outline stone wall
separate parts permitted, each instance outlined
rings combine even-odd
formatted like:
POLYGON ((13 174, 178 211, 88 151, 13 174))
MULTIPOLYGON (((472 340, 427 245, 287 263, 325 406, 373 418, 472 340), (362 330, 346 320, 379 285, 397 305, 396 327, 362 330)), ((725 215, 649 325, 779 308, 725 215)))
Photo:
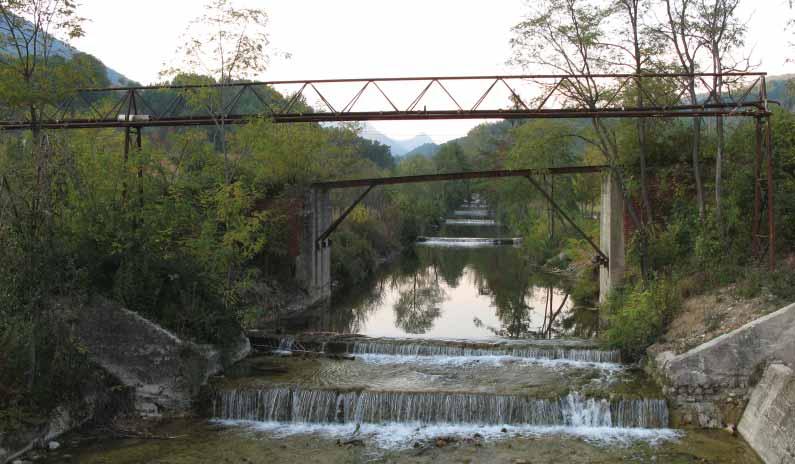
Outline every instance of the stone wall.
POLYGON ((652 360, 652 370, 663 385, 664 391, 670 400, 673 417, 676 425, 691 425, 714 428, 737 424, 750 396, 750 390, 759 380, 768 364, 778 362, 795 366, 795 303, 756 320, 680 355, 669 352, 663 352, 655 355, 652 360))
POLYGON ((782 364, 771 364, 765 371, 764 375, 759 383, 754 389, 744 414, 739 424, 738 431, 767 464, 795 464, 795 374, 792 369, 782 364))

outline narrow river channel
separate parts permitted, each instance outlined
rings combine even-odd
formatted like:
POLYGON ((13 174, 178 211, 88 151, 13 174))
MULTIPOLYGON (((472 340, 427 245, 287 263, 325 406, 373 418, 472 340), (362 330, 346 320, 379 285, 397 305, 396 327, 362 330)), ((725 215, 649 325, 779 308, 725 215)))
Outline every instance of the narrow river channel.
POLYGON ((667 404, 658 388, 638 368, 623 364, 619 352, 603 349, 590 337, 596 330, 595 312, 575 307, 564 276, 540 272, 523 262, 515 238, 492 219, 492 214, 483 204, 464 204, 433 237, 423 237, 417 245, 374 277, 371 283, 333 304, 298 318, 282 321, 277 333, 263 334, 257 342, 268 354, 250 358, 223 379, 214 382, 204 418, 173 421, 160 426, 166 440, 92 439, 69 451, 77 462, 95 463, 170 462, 346 463, 351 462, 477 462, 534 463, 587 462, 756 463, 756 456, 744 443, 726 432, 672 430, 667 404))

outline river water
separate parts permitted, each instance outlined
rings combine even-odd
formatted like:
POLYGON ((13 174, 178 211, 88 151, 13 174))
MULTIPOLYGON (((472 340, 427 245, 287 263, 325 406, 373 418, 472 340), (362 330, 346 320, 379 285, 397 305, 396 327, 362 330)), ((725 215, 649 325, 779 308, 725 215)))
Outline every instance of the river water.
POLYGON ((453 212, 442 230, 426 238, 356 291, 327 307, 281 322, 254 340, 262 355, 248 359, 222 379, 214 379, 204 417, 160 424, 158 434, 175 438, 165 440, 93 439, 63 450, 73 462, 265 462, 269 463, 426 462, 683 462, 755 463, 760 461, 742 441, 724 432, 671 430, 668 407, 659 389, 638 369, 621 363, 620 353, 602 348, 591 336, 595 331, 595 313, 571 300, 565 276, 542 272, 523 261, 518 242, 491 218, 491 213, 479 203, 453 212))

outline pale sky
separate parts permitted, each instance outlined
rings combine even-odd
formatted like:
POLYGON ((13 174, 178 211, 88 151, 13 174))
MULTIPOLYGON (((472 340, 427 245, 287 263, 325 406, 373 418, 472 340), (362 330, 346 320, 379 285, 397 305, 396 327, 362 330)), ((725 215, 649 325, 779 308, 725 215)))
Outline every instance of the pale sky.
MULTIPOLYGON (((520 21, 526 8, 524 0, 238 0, 237 5, 265 8, 270 14, 270 36, 274 49, 292 54, 292 59, 275 58, 261 80, 381 77, 437 75, 492 75, 521 72, 504 64, 510 56, 510 28, 520 21)), ((133 2, 113 0, 82 0, 81 14, 89 19, 85 36, 74 43, 80 49, 96 56, 106 64, 132 79, 145 84, 157 82, 159 72, 175 55, 181 34, 190 20, 200 15, 204 2, 200 0, 137 0, 133 2)), ((795 65, 786 63, 786 56, 792 56, 785 46, 792 34, 785 34, 786 21, 792 16, 787 0, 744 0, 741 16, 749 19, 748 47, 761 65, 759 69, 774 75, 795 71, 795 65)), ((370 123, 377 129, 396 139, 407 139, 425 132, 439 143, 464 134, 479 121, 397 121, 370 123)))

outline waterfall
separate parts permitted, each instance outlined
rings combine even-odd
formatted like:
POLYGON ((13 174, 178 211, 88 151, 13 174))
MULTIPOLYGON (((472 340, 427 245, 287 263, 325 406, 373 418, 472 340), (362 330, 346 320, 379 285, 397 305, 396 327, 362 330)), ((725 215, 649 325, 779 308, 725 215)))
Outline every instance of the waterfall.
POLYGON ((601 350, 586 348, 554 347, 496 345, 488 347, 470 347, 452 344, 369 342, 365 341, 353 343, 353 354, 379 354, 409 356, 437 356, 460 357, 504 356, 545 360, 564 360, 594 363, 620 363, 620 353, 616 350, 601 350))
POLYGON ((554 426, 626 428, 666 428, 669 422, 667 406, 665 400, 649 399, 630 399, 610 400, 598 398, 587 398, 575 392, 557 399, 541 399, 515 395, 497 395, 466 393, 422 392, 342 392, 331 390, 309 390, 296 387, 280 387, 261 390, 230 390, 219 392, 213 400, 213 414, 218 419, 271 422, 318 423, 399 423, 554 426))
POLYGON ((444 224, 451 225, 461 225, 484 226, 494 226, 498 225, 495 220, 487 219, 447 219, 444 224))
POLYGON ((503 245, 515 245, 521 243, 521 238, 477 238, 455 237, 420 237, 417 242, 422 245, 431 246, 462 247, 479 247, 503 245))

